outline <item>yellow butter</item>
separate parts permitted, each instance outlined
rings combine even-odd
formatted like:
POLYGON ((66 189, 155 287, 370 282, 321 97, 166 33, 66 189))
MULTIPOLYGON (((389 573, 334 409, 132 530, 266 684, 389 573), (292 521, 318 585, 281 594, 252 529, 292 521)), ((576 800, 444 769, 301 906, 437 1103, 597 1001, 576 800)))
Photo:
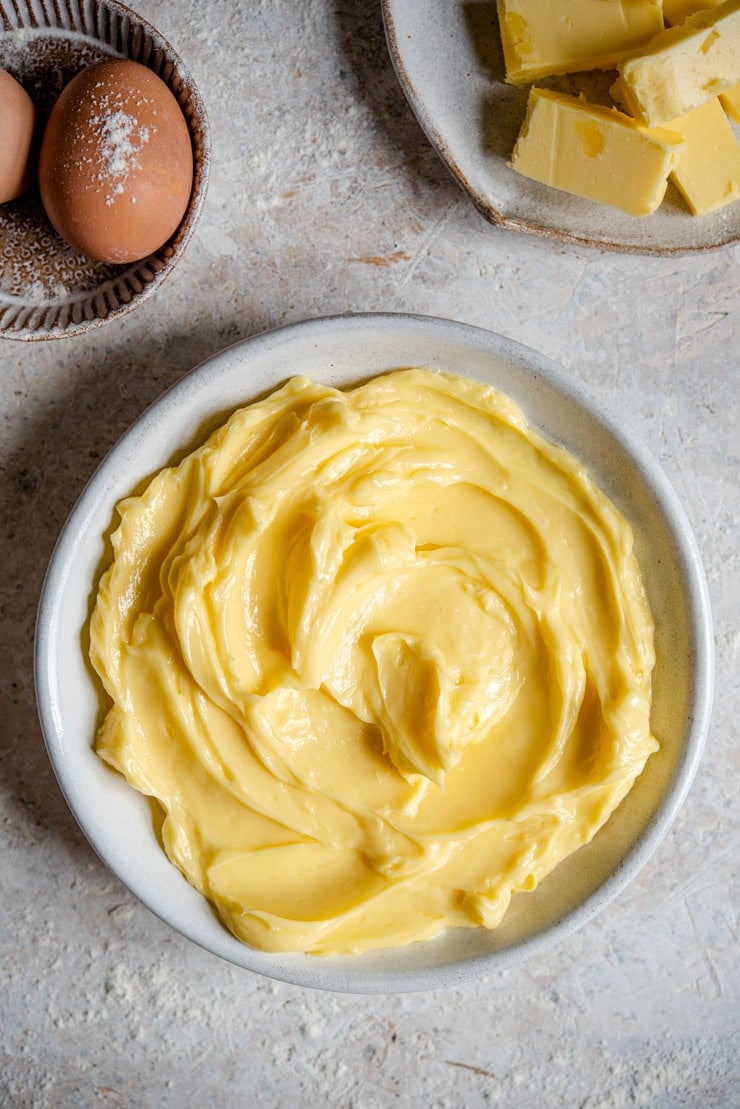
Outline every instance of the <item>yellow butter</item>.
POLYGON ((660 0, 498 0, 498 15, 508 82, 519 84, 534 81, 548 75, 613 67, 623 55, 647 41, 664 26, 660 0))
POLYGON ((233 416, 206 443, 119 506, 120 525, 112 538, 114 560, 102 578, 90 628, 92 661, 113 703, 97 738, 98 754, 165 809, 162 839, 170 857, 240 939, 261 949, 318 953, 351 952, 432 938, 447 927, 496 927, 515 892, 530 890, 605 823, 658 745, 649 727, 654 630, 627 524, 572 456, 541 438, 511 401, 489 385, 412 368, 384 375, 343 393, 299 378, 233 416))
POLYGON ((651 127, 667 124, 671 120, 687 113, 740 81, 740 0, 728 0, 716 7, 693 15, 679 26, 666 29, 655 36, 641 51, 622 60, 618 66, 629 110, 635 119, 651 127))
POLYGON ((678 25, 697 12, 716 7, 725 0, 663 0, 663 15, 666 24, 670 26, 678 25))
MULTIPOLYGON (((724 0, 663 0, 664 19, 668 25, 677 25, 696 12, 718 6, 724 0)), ((720 100, 725 111, 734 122, 740 124, 740 82, 720 94, 720 100)))
POLYGON ((694 215, 703 216, 740 199, 740 145, 717 97, 691 112, 671 122, 669 127, 684 137, 686 144, 672 172, 671 177, 694 215))
POLYGON ((684 142, 680 136, 666 129, 645 129, 617 110, 587 104, 577 98, 534 87, 530 92, 526 117, 512 155, 511 168, 528 177, 572 194, 615 207, 635 216, 647 216, 659 206, 665 193, 668 177, 684 142))
POLYGON ((721 93, 719 98, 723 108, 731 119, 736 123, 740 124, 740 83, 721 93))
MULTIPOLYGON (((697 216, 705 215, 736 201, 740 195, 740 148, 734 131, 726 116, 725 97, 716 97, 691 112, 668 123, 666 128, 681 136, 686 145, 678 155, 670 178, 678 188, 692 213, 697 216)), ((622 78, 617 78, 610 90, 612 98, 623 108, 627 102, 622 78)))

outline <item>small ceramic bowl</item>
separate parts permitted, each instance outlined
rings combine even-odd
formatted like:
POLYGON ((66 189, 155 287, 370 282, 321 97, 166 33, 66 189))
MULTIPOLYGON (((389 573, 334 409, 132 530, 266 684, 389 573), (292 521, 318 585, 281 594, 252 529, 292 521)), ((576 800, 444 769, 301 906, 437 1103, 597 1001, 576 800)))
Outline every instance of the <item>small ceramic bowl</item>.
POLYGON ((143 415, 107 457, 83 493, 59 539, 44 586, 38 616, 36 647, 37 700, 48 752, 64 794, 82 828, 105 863, 145 905, 184 936, 241 967, 296 984, 346 992, 398 992, 443 987, 515 964, 588 920, 634 878, 666 832, 684 798, 698 765, 708 728, 713 684, 713 644, 707 588, 697 548, 682 507, 656 462, 636 441, 614 426, 544 358, 511 341, 467 325, 425 317, 373 314, 320 319, 263 334, 217 354, 184 378, 143 415), (654 677, 653 730, 662 743, 626 799, 589 844, 564 861, 535 891, 517 896, 498 930, 456 929, 426 943, 358 955, 326 958, 255 951, 236 940, 166 857, 158 842, 149 803, 94 754, 93 743, 104 697, 85 657, 86 630, 116 503, 171 460, 204 439, 205 429, 295 373, 341 388, 386 370, 414 365, 445 370, 490 382, 513 398, 542 432, 579 456, 633 526, 636 551, 655 618, 657 661, 654 677))
POLYGON ((63 87, 81 70, 105 57, 124 57, 146 64, 168 85, 181 107, 190 131, 194 158, 194 183, 187 211, 177 231, 161 249, 142 261, 122 267, 95 262, 75 252, 56 233, 46 217, 36 186, 14 201, 0 207, 0 337, 28 340, 42 340, 84 333, 131 310, 160 285, 181 259, 201 212, 207 186, 210 156, 210 140, 205 110, 198 91, 178 55, 157 30, 117 0, 55 0, 55 4, 0 0, 0 66, 12 74, 33 98, 43 123, 63 87))

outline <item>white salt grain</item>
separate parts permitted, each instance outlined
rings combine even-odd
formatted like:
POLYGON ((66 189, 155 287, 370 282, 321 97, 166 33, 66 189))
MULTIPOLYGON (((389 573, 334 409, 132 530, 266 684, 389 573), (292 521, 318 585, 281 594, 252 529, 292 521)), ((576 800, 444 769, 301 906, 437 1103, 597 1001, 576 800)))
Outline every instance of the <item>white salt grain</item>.
POLYGON ((144 144, 149 141, 149 133, 146 127, 138 126, 135 118, 120 110, 111 113, 103 118, 97 117, 93 122, 100 125, 100 135, 102 140, 100 152, 104 161, 106 173, 110 177, 125 177, 131 168, 136 168, 139 164, 137 157, 144 144))

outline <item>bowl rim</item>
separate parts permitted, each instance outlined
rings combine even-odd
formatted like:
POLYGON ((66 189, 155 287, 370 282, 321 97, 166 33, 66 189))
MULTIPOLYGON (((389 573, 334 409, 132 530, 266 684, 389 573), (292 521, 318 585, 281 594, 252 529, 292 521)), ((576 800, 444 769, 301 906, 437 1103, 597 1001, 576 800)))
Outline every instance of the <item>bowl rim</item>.
MULTIPOLYGON (((682 806, 698 769, 709 731, 714 688, 714 640, 709 594, 698 545, 682 504, 656 458, 629 430, 613 421, 583 389, 566 378, 554 362, 522 344, 475 325, 414 313, 372 312, 321 316, 269 329, 235 343, 205 359, 176 382, 140 415, 107 454, 83 489, 58 536, 41 589, 36 624, 34 671, 37 706, 45 746, 61 791, 86 838, 107 867, 156 916, 197 945, 241 967, 293 985, 357 994, 401 993, 449 987, 509 967, 547 949, 588 922, 634 879, 656 850, 682 806), (426 968, 386 969, 382 964, 345 973, 349 957, 284 956, 258 951, 236 941, 221 924, 223 943, 176 918, 156 889, 142 888, 141 876, 134 867, 134 877, 100 844, 95 819, 79 794, 73 765, 69 763, 64 724, 60 716, 53 648, 64 609, 65 589, 101 494, 120 472, 121 456, 134 455, 143 438, 153 435, 165 416, 193 407, 204 384, 238 368, 245 351, 251 363, 258 362, 262 351, 287 348, 293 343, 319 350, 326 337, 339 335, 348 343, 380 337, 390 328, 417 342, 432 339, 466 345, 535 375, 550 389, 597 422, 638 467, 670 529, 685 584, 689 626, 694 639, 692 685, 683 744, 669 784, 645 826, 613 870, 588 896, 549 926, 504 948, 470 956, 459 962, 426 968)), ((242 377, 243 405, 266 390, 255 387, 242 377)), ((130 492, 136 481, 118 477, 119 485, 130 492)), ((116 502, 105 501, 109 517, 116 502)), ((283 373, 268 390, 291 374, 283 373)), ((170 451, 183 442, 169 442, 170 451)))
MULTIPOLYGON (((73 316, 46 326, 30 327, 26 321, 19 327, 0 325, 0 338, 24 342, 39 342, 69 338, 93 331, 130 313, 151 296, 171 274, 181 260, 200 221, 209 185, 212 155, 212 136, 205 103, 188 67, 167 37, 150 21, 121 0, 92 0, 96 9, 116 14, 121 23, 118 31, 128 23, 128 34, 135 29, 147 36, 150 46, 146 59, 140 61, 161 79, 174 95, 183 113, 193 149, 194 174, 188 205, 177 228, 162 246, 145 258, 121 267, 107 279, 83 293, 73 295, 63 301, 64 305, 91 305, 114 294, 117 302, 105 315, 83 313, 83 317, 75 321, 73 316), (151 65, 151 54, 162 53, 164 73, 151 65), (173 77, 186 93, 187 111, 172 83, 173 77)), ((24 16, 17 3, 13 4, 15 18, 22 20, 16 29, 31 28, 41 36, 48 30, 53 38, 82 37, 111 49, 111 60, 140 60, 127 53, 122 55, 101 35, 36 21, 51 18, 45 8, 41 12, 27 0, 29 24, 22 23, 24 16)), ((55 301, 27 307, 26 319, 54 311, 55 301)), ((64 0, 71 18, 91 19, 90 14, 76 3, 64 0)), ((57 3, 54 9, 59 19, 62 5, 57 3)))

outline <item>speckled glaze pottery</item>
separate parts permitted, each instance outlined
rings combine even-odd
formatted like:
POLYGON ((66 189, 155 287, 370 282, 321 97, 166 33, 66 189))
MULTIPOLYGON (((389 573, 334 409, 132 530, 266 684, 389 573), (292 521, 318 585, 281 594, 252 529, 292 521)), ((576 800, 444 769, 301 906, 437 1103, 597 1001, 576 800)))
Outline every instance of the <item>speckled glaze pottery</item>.
POLYGON ((0 66, 10 72, 25 88, 38 107, 41 126, 62 89, 76 73, 104 57, 126 57, 148 66, 167 84, 181 106, 191 135, 194 159, 194 183, 188 207, 179 228, 164 246, 142 261, 122 267, 97 263, 75 252, 56 233, 47 219, 36 186, 15 201, 0 207, 0 337, 24 340, 41 340, 81 334, 129 312, 155 291, 181 260, 200 215, 206 193, 210 161, 210 135, 204 105, 192 79, 174 49, 156 29, 117 0, 57 0, 53 3, 0 2, 0 66))

